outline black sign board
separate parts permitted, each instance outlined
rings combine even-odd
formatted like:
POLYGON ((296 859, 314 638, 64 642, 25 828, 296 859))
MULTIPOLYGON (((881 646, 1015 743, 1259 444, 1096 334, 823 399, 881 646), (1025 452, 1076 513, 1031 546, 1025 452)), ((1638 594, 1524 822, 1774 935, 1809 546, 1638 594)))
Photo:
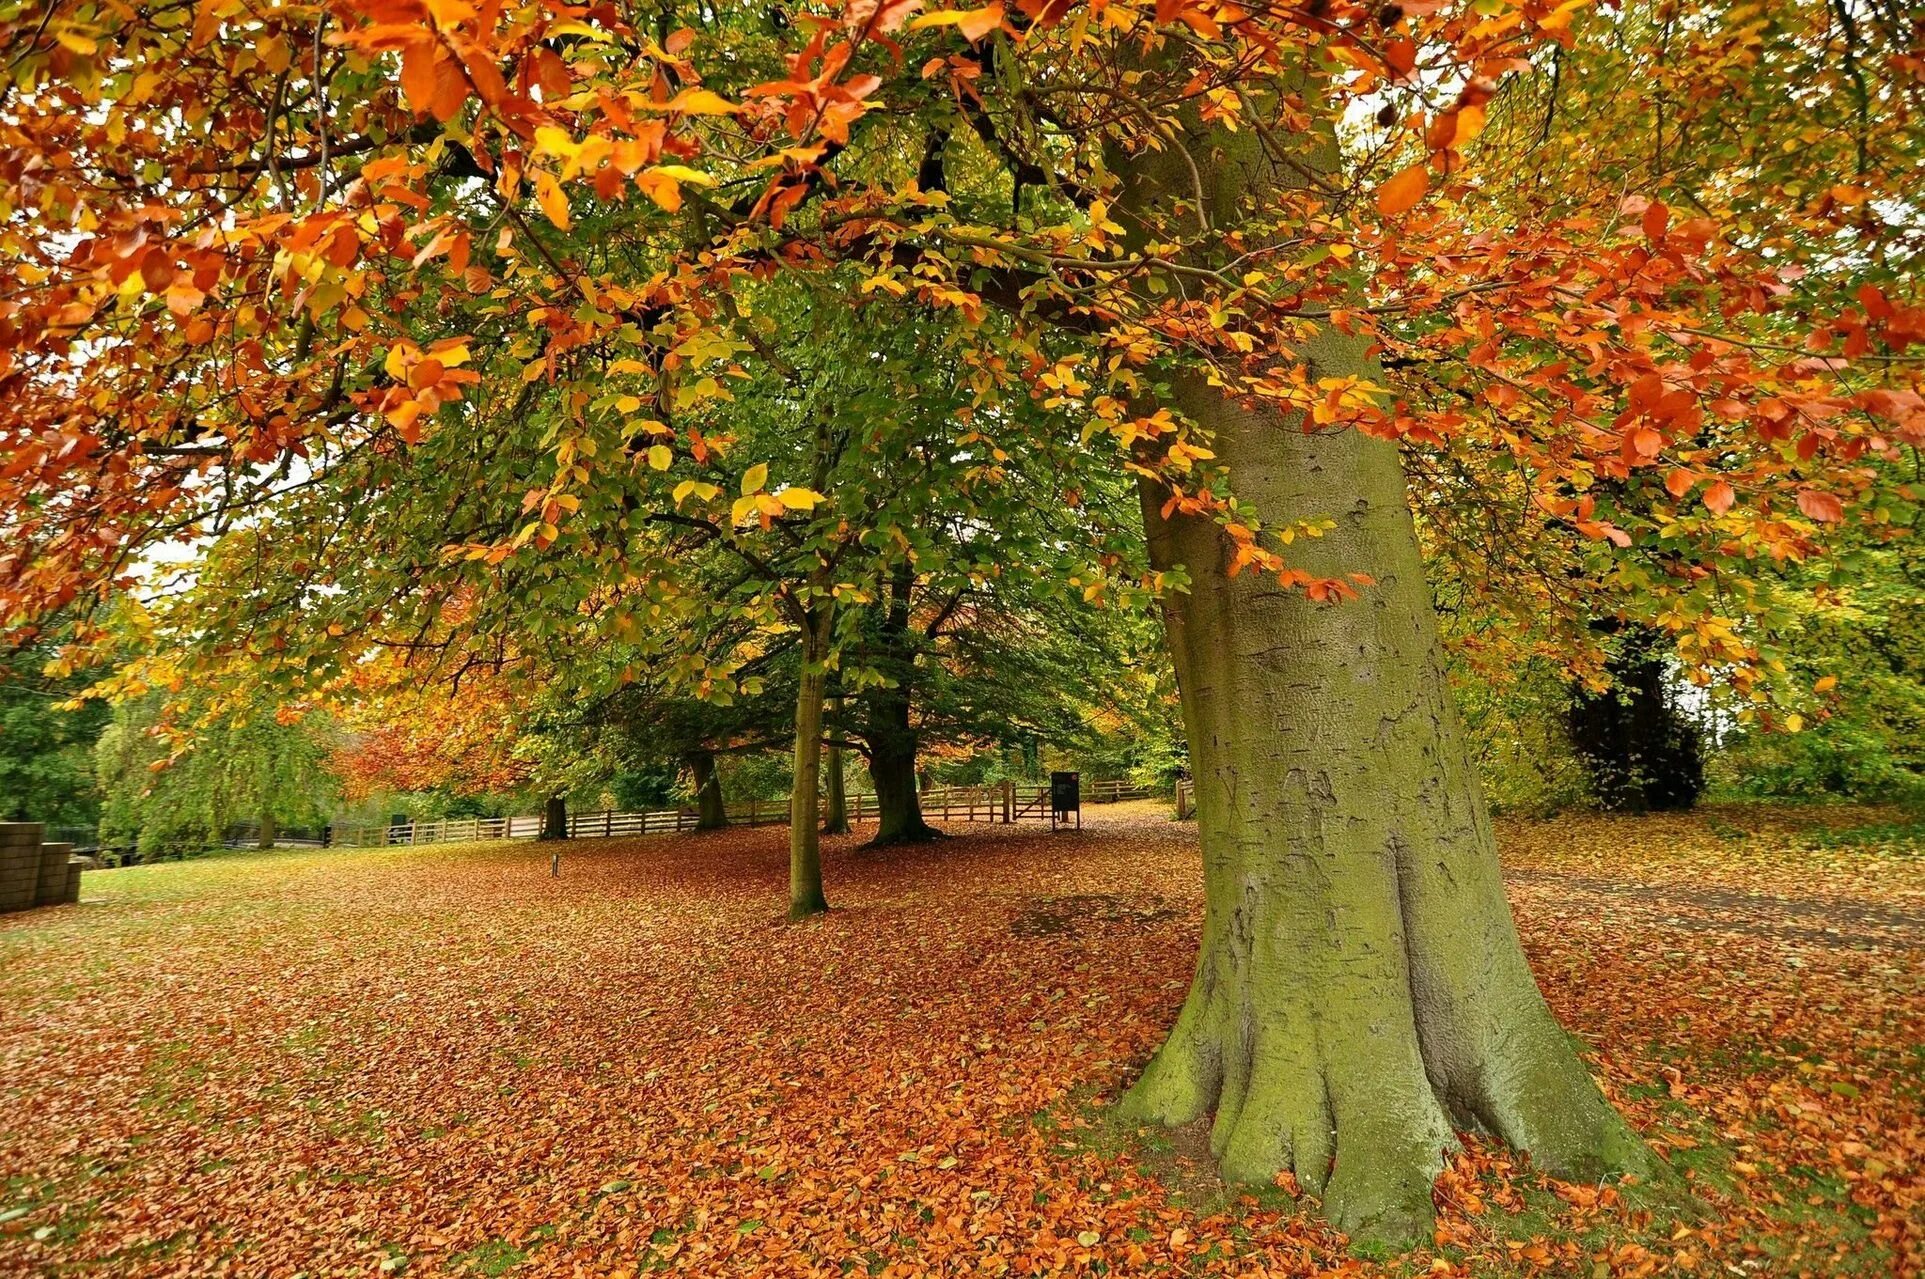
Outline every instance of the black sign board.
POLYGON ((1052 823, 1067 821, 1071 814, 1076 814, 1076 821, 1080 826, 1080 774, 1072 771, 1053 771, 1050 788, 1052 811, 1052 823))

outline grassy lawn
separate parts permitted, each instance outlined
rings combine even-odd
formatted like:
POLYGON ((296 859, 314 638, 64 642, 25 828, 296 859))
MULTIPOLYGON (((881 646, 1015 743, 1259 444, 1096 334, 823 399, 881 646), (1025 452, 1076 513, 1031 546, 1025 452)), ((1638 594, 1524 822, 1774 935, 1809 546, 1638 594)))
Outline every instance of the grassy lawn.
POLYGON ((1280 1188, 1231 1192, 1208 1175, 1201 1134, 1119 1131, 1104 1107, 1157 1043, 1187 985, 1202 905, 1194 833, 1146 805, 1094 811, 1082 835, 976 832, 927 850, 876 855, 828 841, 830 916, 787 927, 782 830, 571 844, 552 879, 546 849, 524 844, 235 855, 86 875, 82 904, 0 920, 0 1274, 728 1274, 1355 1273, 1916 1275, 1925 1201, 1925 833, 1890 813, 1722 808, 1688 818, 1574 818, 1500 826, 1514 902, 1539 981, 1610 1090, 1681 1175, 1653 1192, 1558 1184, 1475 1142, 1440 1179, 1436 1246, 1390 1261, 1354 1257, 1280 1188))

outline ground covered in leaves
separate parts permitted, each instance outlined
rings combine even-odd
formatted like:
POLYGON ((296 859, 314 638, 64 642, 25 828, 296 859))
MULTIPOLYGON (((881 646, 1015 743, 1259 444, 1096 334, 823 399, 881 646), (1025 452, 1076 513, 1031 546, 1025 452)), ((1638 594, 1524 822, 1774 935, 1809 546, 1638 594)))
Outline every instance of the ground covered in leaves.
POLYGON ((627 1275, 1100 1274, 1917 1275, 1925 1255, 1925 859, 1925 829, 1867 810, 1715 810, 1693 818, 1575 818, 1501 826, 1512 896, 1532 960, 1557 1014, 1589 1043, 1596 1072, 1695 1194, 1683 1217, 1614 1188, 1552 1183, 1498 1151, 1470 1149, 1440 1178, 1436 1244, 1400 1258, 1357 1257, 1281 1189, 1229 1193, 1195 1160, 1196 1136, 1117 1129, 1104 1108, 1158 1041, 1186 988, 1201 910, 1195 831, 1146 804, 1094 810, 1083 834, 970 830, 941 846, 876 856, 834 840, 827 858, 832 915, 798 927, 783 925, 785 849, 781 830, 572 844, 555 879, 545 850, 527 844, 233 856, 87 875, 83 903, 0 922, 0 1274, 627 1275))

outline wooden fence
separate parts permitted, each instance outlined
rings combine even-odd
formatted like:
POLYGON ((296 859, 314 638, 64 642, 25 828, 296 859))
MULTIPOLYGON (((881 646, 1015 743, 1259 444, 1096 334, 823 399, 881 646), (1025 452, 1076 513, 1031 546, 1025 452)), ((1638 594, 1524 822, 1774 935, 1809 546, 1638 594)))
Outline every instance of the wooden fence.
POLYGON ((1152 788, 1120 779, 1094 780, 1082 784, 1082 797, 1086 802, 1100 804, 1153 798, 1154 794, 1152 788))
MULTIPOLYGON (((511 817, 451 819, 329 829, 328 842, 339 847, 376 847, 537 838, 543 822, 538 814, 511 817)), ((920 798, 923 817, 933 822, 989 822, 1051 821, 1048 787, 1000 787, 946 788, 923 792, 920 798)), ((672 809, 626 812, 572 812, 567 823, 570 839, 628 837, 673 833, 695 829, 700 811, 692 806, 672 809)), ((789 801, 750 801, 725 808, 731 826, 785 825, 789 819, 789 801)), ((878 813, 875 795, 857 792, 846 797, 846 813, 852 825, 876 820, 878 813)))
POLYGON ((1187 820, 1195 815, 1194 782, 1188 778, 1177 778, 1175 790, 1175 815, 1178 820, 1187 820))

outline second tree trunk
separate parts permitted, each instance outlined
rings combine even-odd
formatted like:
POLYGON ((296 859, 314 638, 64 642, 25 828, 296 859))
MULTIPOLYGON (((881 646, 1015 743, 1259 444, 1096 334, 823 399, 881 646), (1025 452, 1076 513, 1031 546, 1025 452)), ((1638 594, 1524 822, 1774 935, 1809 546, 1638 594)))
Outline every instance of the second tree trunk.
POLYGON ((820 770, 827 647, 830 619, 826 604, 810 613, 804 626, 795 726, 794 763, 789 816, 790 848, 790 920, 797 920, 828 910, 822 882, 818 826, 820 770))

